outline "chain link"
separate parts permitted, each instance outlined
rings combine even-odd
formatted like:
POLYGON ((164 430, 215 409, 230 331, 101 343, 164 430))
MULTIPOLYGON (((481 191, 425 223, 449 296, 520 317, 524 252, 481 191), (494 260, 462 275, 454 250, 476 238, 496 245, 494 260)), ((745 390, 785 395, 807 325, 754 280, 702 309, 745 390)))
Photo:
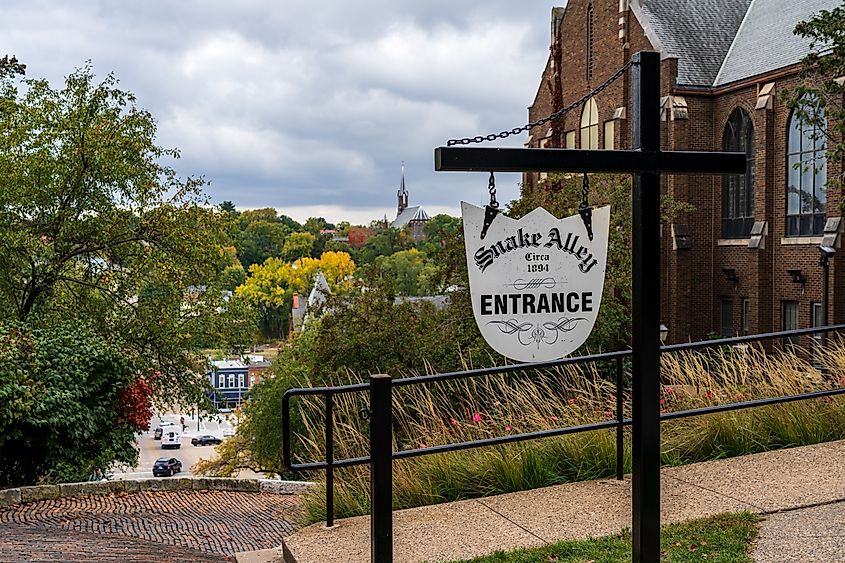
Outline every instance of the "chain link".
POLYGON ((607 88, 636 63, 630 61, 619 69, 603 83, 587 94, 575 102, 553 113, 548 116, 520 127, 516 127, 512 129, 486 135, 456 139, 451 139, 447 141, 447 146, 461 145, 465 145, 506 138, 510 136, 518 134, 543 125, 564 115, 570 111, 585 104, 591 98, 597 95, 607 88))
POLYGON ((588 196, 589 198, 589 179, 587 173, 583 173, 582 191, 582 195, 581 208, 590 207, 588 196))
POLYGON ((494 173, 495 172, 491 171, 488 183, 488 190, 490 197, 489 207, 498 208, 499 204, 496 198, 496 190, 494 173))

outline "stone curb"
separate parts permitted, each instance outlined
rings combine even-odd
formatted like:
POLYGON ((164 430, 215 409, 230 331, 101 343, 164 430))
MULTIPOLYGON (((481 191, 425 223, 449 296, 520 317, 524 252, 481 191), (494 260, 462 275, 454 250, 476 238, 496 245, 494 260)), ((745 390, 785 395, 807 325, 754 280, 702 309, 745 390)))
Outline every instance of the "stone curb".
POLYGON ((23 487, 6 489, 0 489, 0 508, 42 500, 52 500, 60 498, 152 491, 204 490, 261 493, 288 495, 304 493, 314 486, 314 482, 284 481, 269 479, 248 479, 191 477, 127 480, 72 483, 23 487))

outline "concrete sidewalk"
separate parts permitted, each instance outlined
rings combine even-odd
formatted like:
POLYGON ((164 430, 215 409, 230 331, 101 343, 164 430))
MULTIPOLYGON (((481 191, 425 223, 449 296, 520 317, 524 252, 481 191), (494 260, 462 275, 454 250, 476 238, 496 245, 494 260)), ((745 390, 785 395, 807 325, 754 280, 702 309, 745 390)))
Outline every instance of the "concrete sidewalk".
MULTIPOLYGON (((662 523, 671 523, 733 511, 749 511, 770 516, 761 526, 759 561, 845 561, 845 526, 841 525, 845 504, 836 502, 845 500, 845 440, 829 443, 672 468, 662 470, 662 523), (811 537, 818 538, 811 553, 801 545, 811 537), (785 553, 793 553, 794 558, 783 559, 785 553)), ((398 562, 446 561, 463 559, 519 547, 540 546, 562 539, 576 539, 614 534, 631 525, 631 493, 630 476, 623 481, 607 480, 573 483, 548 488, 398 511, 394 513, 394 560, 398 562)), ((319 523, 300 530, 284 540, 284 560, 288 563, 369 562, 370 518, 366 516, 339 520, 331 530, 319 523)), ((253 558, 249 561, 282 561, 275 553, 265 552, 261 558, 253 558)))

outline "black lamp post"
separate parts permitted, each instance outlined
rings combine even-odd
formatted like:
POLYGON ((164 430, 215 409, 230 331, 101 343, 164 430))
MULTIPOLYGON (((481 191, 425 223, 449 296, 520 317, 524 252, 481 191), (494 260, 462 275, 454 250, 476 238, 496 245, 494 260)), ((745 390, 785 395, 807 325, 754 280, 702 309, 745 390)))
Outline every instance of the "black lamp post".
MULTIPOLYGON (((835 255, 836 251, 833 247, 823 245, 819 247, 820 253, 820 264, 823 270, 822 301, 822 322, 823 326, 828 326, 829 322, 829 260, 835 255)), ((821 341, 823 349, 826 346, 827 332, 822 333, 821 341)))

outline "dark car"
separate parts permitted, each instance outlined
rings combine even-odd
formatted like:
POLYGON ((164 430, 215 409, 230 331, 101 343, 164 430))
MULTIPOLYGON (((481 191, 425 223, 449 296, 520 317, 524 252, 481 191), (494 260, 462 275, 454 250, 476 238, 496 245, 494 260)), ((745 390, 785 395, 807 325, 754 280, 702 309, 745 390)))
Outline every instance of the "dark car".
POLYGON ((212 435, 203 435, 192 438, 191 442, 193 446, 216 445, 220 444, 223 440, 212 435))
POLYGON ((157 477, 160 476, 171 476, 177 473, 181 472, 182 466, 181 462, 175 458, 166 458, 162 457, 162 458, 157 459, 153 467, 153 475, 157 477))

